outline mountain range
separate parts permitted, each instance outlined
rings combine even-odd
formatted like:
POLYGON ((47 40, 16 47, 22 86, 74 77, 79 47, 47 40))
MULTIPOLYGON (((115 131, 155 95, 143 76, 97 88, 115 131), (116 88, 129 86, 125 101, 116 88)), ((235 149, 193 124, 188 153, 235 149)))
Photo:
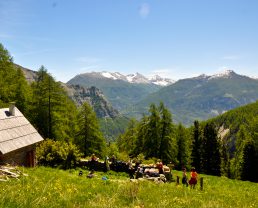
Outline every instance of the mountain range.
POLYGON ((139 118, 143 113, 147 113, 150 103, 156 103, 163 102, 170 110, 172 112, 174 121, 188 125, 192 124, 194 120, 205 120, 223 113, 231 109, 256 101, 258 98, 258 80, 253 78, 238 74, 231 70, 226 70, 225 72, 209 76, 203 74, 197 77, 178 80, 177 82, 170 82, 170 84, 161 86, 155 84, 143 76, 137 73, 133 76, 124 76, 119 73, 97 72, 81 74, 74 77, 67 83, 72 84, 78 84, 84 86, 95 86, 103 91, 106 98, 111 102, 113 106, 126 116, 139 118))
MULTIPOLYGON (((204 74, 196 77, 179 80, 175 82, 168 79, 157 77, 149 79, 138 73, 129 75, 123 75, 117 72, 95 72, 80 74, 73 78, 65 84, 68 95, 79 105, 86 101, 92 105, 99 118, 114 118, 123 116, 140 118, 143 113, 148 113, 149 104, 153 103, 157 104, 162 101, 168 109, 172 112, 173 120, 178 123, 180 122, 186 125, 191 125, 194 120, 205 120, 214 117, 230 110, 246 104, 252 103, 258 100, 258 80, 250 77, 238 74, 231 70, 226 70, 225 72, 209 76, 204 74), (158 81, 160 83, 164 82, 167 84, 157 85, 158 81), (94 108, 94 104, 100 108, 94 108)), ((22 68, 28 81, 35 79, 35 72, 26 68, 22 68)))
POLYGON ((161 101, 171 110, 175 121, 190 125, 195 120, 205 120, 223 113, 231 109, 250 103, 255 102, 258 98, 258 80, 245 76, 237 74, 234 71, 228 70, 223 73, 217 74, 211 76, 201 75, 197 77, 179 80, 173 84, 163 88, 158 91, 148 95, 147 97, 138 103, 135 108, 139 114, 147 111, 147 105, 150 103, 157 103, 161 101))
POLYGON ((87 77, 89 77, 97 79, 102 79, 121 80, 129 83, 140 84, 154 84, 160 86, 166 86, 171 84, 175 82, 175 81, 168 78, 163 78, 158 75, 155 75, 149 78, 148 78, 141 74, 137 72, 134 74, 132 74, 124 75, 118 72, 111 72, 103 71, 101 72, 93 72, 80 74, 78 75, 74 78, 72 79, 80 79, 80 78, 84 79, 87 77))
MULTIPOLYGON (((136 105, 136 103, 140 101, 145 98, 149 94, 155 92, 162 88, 162 86, 153 83, 142 75, 138 73, 131 75, 125 76, 119 73, 101 72, 93 72, 89 73, 79 74, 67 82, 67 84, 72 85, 79 85, 85 88, 89 87, 94 86, 101 90, 105 96, 115 109, 119 110, 121 113, 125 113, 129 111, 132 111, 132 107, 136 105)), ((158 79, 155 79, 155 82, 158 83, 158 79)))

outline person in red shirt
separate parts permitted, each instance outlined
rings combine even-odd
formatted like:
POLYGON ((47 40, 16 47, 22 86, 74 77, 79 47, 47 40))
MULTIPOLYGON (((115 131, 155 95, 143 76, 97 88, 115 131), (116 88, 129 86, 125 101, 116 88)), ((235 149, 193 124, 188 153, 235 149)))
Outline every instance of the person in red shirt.
POLYGON ((164 174, 163 164, 161 160, 158 160, 157 165, 156 163, 156 167, 159 171, 159 174, 164 174))
POLYGON ((198 175, 194 167, 191 169, 191 174, 190 172, 191 176, 191 179, 189 180, 189 184, 191 188, 195 188, 195 186, 197 183, 197 179, 198 175))

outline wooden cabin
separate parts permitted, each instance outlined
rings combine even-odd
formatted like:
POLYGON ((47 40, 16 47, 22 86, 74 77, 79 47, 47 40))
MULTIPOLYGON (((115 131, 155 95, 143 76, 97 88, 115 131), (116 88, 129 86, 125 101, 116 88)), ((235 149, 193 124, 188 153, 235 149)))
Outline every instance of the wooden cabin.
POLYGON ((0 164, 5 164, 7 163, 13 165, 25 166, 30 167, 34 167, 36 164, 35 151, 37 143, 44 140, 41 136, 37 131, 24 116, 15 106, 14 104, 11 104, 9 108, 4 108, 0 109, 0 164))

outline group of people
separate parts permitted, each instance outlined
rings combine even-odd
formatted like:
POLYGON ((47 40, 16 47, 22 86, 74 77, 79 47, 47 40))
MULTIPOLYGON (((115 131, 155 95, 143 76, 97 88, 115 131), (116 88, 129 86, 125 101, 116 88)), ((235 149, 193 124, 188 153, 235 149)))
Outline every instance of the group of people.
POLYGON ((191 169, 190 175, 190 179, 188 182, 188 177, 187 175, 186 168, 183 168, 182 184, 186 185, 187 187, 189 183, 190 187, 191 185, 191 188, 195 188, 195 186, 197 183, 197 179, 198 175, 194 167, 192 168, 191 169))
POLYGON ((143 165, 138 161, 135 162, 135 166, 133 168, 132 162, 130 161, 127 163, 129 167, 129 169, 128 171, 130 179, 136 179, 144 177, 160 177, 160 176, 165 174, 164 168, 163 164, 161 160, 158 160, 156 164, 157 165, 151 165, 149 166, 143 165))
MULTIPOLYGON (((143 177, 145 175, 153 176, 155 177, 161 175, 159 174, 164 174, 164 170, 162 161, 160 160, 158 160, 156 164, 156 169, 159 171, 157 172, 152 170, 154 169, 146 169, 141 166, 139 161, 138 160, 135 164, 135 166, 134 168, 131 161, 130 161, 126 164, 130 167, 129 168, 128 172, 131 179, 135 177, 137 178, 135 179, 143 177)), ((198 175, 194 167, 191 168, 190 176, 190 180, 188 180, 188 178, 186 168, 183 168, 182 183, 184 185, 188 187, 189 184, 191 188, 195 188, 197 181, 198 175)), ((99 158, 96 157, 95 154, 92 154, 91 158, 91 162, 97 162, 99 158)), ((92 167, 92 170, 87 177, 90 178, 94 177, 94 170, 92 167)), ((110 159, 111 162, 115 163, 116 161, 115 155, 114 157, 113 155, 110 159)), ((83 173, 79 173, 79 175, 81 174, 83 173)))

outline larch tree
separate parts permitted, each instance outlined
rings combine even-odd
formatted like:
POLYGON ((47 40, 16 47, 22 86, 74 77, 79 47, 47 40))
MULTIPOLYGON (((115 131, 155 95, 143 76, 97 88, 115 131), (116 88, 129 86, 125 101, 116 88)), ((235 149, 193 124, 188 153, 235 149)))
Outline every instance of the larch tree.
POLYGON ((136 134, 137 136, 136 125, 137 123, 135 119, 131 119, 129 122, 128 127, 123 135, 120 135, 120 136, 117 141, 117 145, 118 145, 120 151, 125 152, 129 155, 133 155, 134 151, 134 149, 137 147, 135 146, 136 140, 136 134))
POLYGON ((191 162, 192 167, 195 167, 197 171, 200 171, 201 167, 201 130, 199 122, 196 120, 195 122, 194 120, 194 124, 192 138, 192 147, 191 156, 192 164, 191 162))
POLYGON ((100 156, 104 156, 105 152, 106 144, 104 138, 101 133, 100 130, 99 124, 95 113, 89 104, 85 102, 81 107, 78 114, 77 122, 78 126, 77 135, 75 141, 75 142, 80 148, 84 155, 84 156, 88 156, 94 153, 95 154, 100 156))
POLYGON ((32 104, 31 108, 32 116, 32 120, 38 129, 39 133, 44 137, 56 140, 68 140, 72 138, 74 133, 74 127, 76 110, 74 104, 70 100, 67 95, 65 91, 59 82, 56 82, 54 78, 48 73, 46 67, 42 66, 37 73, 38 76, 36 82, 32 83, 32 104))
POLYGON ((258 180, 257 173, 256 175, 257 163, 257 154, 254 142, 253 140, 248 140, 250 141, 246 141, 243 148, 243 159, 242 166, 241 179, 244 180, 248 180, 253 182, 257 182, 258 180))
POLYGON ((174 127, 172 121, 172 116, 170 112, 167 108, 166 109, 164 105, 161 101, 159 108, 160 116, 160 123, 159 128, 160 134, 159 132, 160 137, 160 141, 159 158, 165 163, 167 163, 172 162, 176 154, 176 147, 175 149, 176 144, 172 142, 174 141, 173 139, 175 136, 175 132, 174 127))
POLYGON ((189 145, 187 137, 187 133, 186 130, 181 123, 180 123, 177 128, 176 133, 177 144, 178 150, 177 159, 178 163, 177 165, 177 169, 181 170, 183 168, 188 166, 189 156, 189 145))
POLYGON ((160 145, 160 137, 159 132, 160 116, 157 108, 155 104, 151 104, 149 109, 150 115, 148 118, 148 124, 146 130, 146 134, 145 134, 143 151, 146 158, 150 158, 154 157, 157 158, 159 157, 160 145))
POLYGON ((203 171, 208 174, 220 176, 218 175, 221 175, 221 162, 220 147, 220 143, 218 139, 217 132, 214 124, 212 123, 207 123, 204 128, 203 137, 202 149, 203 153, 202 158, 203 171))

